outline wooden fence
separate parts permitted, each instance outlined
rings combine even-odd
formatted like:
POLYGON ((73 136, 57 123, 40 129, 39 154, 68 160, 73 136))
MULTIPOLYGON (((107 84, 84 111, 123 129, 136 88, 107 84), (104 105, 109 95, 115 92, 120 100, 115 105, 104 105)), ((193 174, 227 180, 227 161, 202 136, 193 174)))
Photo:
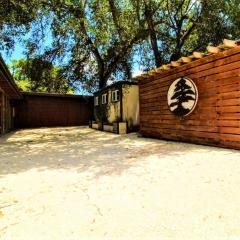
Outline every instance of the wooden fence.
POLYGON ((141 133, 145 136, 155 137, 172 140, 177 140, 196 143, 235 148, 240 149, 240 47, 236 47, 216 54, 210 55, 200 59, 181 66, 146 78, 139 81, 140 101, 140 123, 141 133), (198 90, 198 101, 194 111, 187 116, 183 117, 176 116, 170 111, 167 100, 168 90, 173 81, 182 77, 186 77, 191 79, 195 84, 198 90))

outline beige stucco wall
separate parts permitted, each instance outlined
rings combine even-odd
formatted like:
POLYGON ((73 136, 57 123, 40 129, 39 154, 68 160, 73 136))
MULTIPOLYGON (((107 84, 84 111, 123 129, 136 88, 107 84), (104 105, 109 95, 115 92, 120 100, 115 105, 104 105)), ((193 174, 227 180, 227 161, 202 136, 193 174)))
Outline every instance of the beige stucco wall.
POLYGON ((120 110, 120 101, 116 102, 112 102, 112 91, 113 90, 109 89, 108 94, 108 107, 109 105, 108 114, 108 122, 111 123, 115 122, 119 119, 121 115, 120 110))
MULTIPOLYGON (((131 128, 139 126, 139 89, 137 85, 123 85, 122 88, 123 95, 122 98, 122 113, 123 111, 122 121, 127 122, 128 122, 128 126, 131 130, 131 128)), ((120 121, 121 113, 121 102, 120 100, 116 102, 112 102, 112 91, 116 90, 118 88, 111 88, 113 89, 108 89, 107 94, 108 92, 108 100, 107 107, 108 111, 107 118, 109 123, 112 124, 112 123, 120 121)), ((99 94, 99 102, 101 102, 101 98, 102 94, 99 94)))
POLYGON ((128 127, 133 128, 131 127, 135 127, 139 125, 139 88, 137 85, 133 85, 127 86, 129 85, 123 85, 123 121, 127 121, 128 123, 128 127))

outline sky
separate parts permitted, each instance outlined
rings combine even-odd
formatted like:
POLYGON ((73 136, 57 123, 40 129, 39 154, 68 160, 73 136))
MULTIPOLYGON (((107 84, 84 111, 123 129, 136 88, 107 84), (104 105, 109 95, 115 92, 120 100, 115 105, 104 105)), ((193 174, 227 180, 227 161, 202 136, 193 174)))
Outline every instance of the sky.
MULTIPOLYGON (((8 54, 5 52, 1 52, 2 55, 6 63, 11 66, 12 61, 14 60, 18 60, 26 57, 24 55, 25 47, 23 41, 30 39, 34 33, 34 24, 31 28, 31 30, 24 36, 22 36, 22 40, 16 39, 15 40, 15 44, 14 48, 10 54, 8 54)), ((49 45, 51 45, 52 41, 52 37, 51 32, 50 25, 48 26, 46 26, 44 30, 45 37, 41 40, 41 46, 43 46, 42 49, 49 45)))
POLYGON ((6 63, 10 66, 11 66, 12 61, 15 60, 21 59, 24 58, 24 53, 23 55, 24 49, 24 47, 19 43, 17 43, 15 47, 15 50, 10 54, 5 53, 7 52, 2 52, 2 55, 6 63))

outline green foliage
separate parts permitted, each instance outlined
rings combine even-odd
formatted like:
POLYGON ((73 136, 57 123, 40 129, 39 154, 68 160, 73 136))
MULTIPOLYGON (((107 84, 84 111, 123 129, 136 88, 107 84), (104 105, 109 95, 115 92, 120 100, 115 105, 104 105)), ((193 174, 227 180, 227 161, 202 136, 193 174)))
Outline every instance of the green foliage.
POLYGON ((227 1, 223 0, 210 0, 206 1, 188 0, 168 0, 164 1, 152 0, 144 1, 142 8, 145 15, 150 33, 149 35, 150 41, 145 41, 143 46, 141 43, 137 49, 143 50, 142 45, 145 49, 150 48, 142 55, 141 64, 146 66, 146 70, 170 61, 179 59, 183 55, 188 54, 196 50, 205 50, 207 45, 211 44, 216 45, 222 42, 223 38, 238 39, 239 37, 239 19, 237 17, 240 12, 240 0, 231 0, 227 1), (156 55, 161 60, 156 62, 156 55))
POLYGON ((37 0, 30 1, 26 0, 0 0, 0 50, 11 50, 16 42, 20 40, 19 37, 26 35, 29 31, 32 23, 41 19, 46 13, 42 4, 45 1, 37 0))
POLYGON ((95 106, 94 111, 94 115, 96 120, 102 122, 107 123, 108 121, 109 113, 110 105, 108 104, 101 104, 97 106, 95 106))
POLYGON ((40 57, 32 59, 25 60, 23 59, 14 62, 12 67, 13 71, 14 78, 20 88, 24 91, 42 92, 63 93, 72 93, 71 87, 64 75, 64 74, 61 68, 52 65, 52 63, 45 60, 40 57))
MULTIPOLYGON (((146 70, 178 58, 195 50, 204 50, 208 44, 218 44, 225 38, 238 39, 240 33, 239 26, 240 0, 159 0, 75 0, 58 1, 54 0, 0 0, 0 49, 12 49, 16 40, 24 42, 26 46, 26 54, 30 59, 34 59, 41 55, 43 59, 61 66, 63 74, 72 85, 79 85, 90 91, 104 87, 110 80, 123 79, 131 79, 133 67, 136 62, 146 70), (53 43, 44 46, 44 37, 49 35, 48 29, 53 43)), ((53 89, 46 80, 44 88, 53 89)), ((30 84, 33 89, 38 86, 30 84)), ((51 66, 43 66, 47 68, 51 66)))
POLYGON ((16 82, 18 87, 20 87, 18 88, 25 92, 30 91, 30 82, 27 80, 20 80, 16 82))

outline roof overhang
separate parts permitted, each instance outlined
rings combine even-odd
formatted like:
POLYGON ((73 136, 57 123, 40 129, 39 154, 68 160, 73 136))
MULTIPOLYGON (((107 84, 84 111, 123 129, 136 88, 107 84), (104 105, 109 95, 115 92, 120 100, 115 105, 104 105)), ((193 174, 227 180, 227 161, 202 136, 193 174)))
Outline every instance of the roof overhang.
POLYGON ((8 69, 3 59, 0 54, 0 87, 4 92, 10 99, 19 99, 22 97, 20 92, 16 84, 13 79, 11 74, 8 69))

